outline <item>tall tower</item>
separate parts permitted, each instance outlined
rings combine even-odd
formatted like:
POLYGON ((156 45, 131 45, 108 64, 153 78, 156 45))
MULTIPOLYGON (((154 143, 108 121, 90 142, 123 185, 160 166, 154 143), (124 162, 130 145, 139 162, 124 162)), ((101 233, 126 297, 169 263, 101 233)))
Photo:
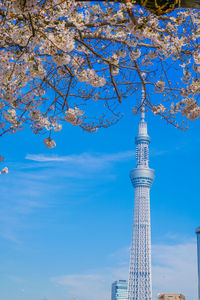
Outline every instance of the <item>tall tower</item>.
POLYGON ((139 129, 138 134, 135 139, 136 146, 136 158, 137 166, 130 171, 130 178, 135 190, 134 207, 134 216, 133 225, 132 244, 130 258, 130 260, 128 290, 128 300, 152 300, 151 264, 151 236, 150 213, 150 189, 154 179, 154 170, 149 168, 148 164, 149 162, 149 148, 150 138, 147 132, 147 124, 145 121, 144 90, 142 93, 141 118, 139 124, 139 129))

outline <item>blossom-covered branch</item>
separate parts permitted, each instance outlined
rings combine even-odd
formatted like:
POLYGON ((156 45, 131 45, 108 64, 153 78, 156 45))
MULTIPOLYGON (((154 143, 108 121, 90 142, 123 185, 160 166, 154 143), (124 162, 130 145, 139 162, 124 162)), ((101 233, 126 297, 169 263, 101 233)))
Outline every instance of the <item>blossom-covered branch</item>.
POLYGON ((197 10, 178 9, 169 15, 157 16, 134 4, 128 3, 111 3, 77 2, 70 0, 14 0, 10 1, 0 0, 0 135, 7 133, 14 133, 27 125, 31 126, 34 133, 46 133, 44 141, 48 148, 54 147, 53 133, 62 129, 64 122, 79 127, 87 131, 92 132, 102 127, 107 127, 116 123, 123 117, 121 102, 129 100, 131 110, 136 113, 140 110, 140 103, 137 99, 137 92, 143 84, 146 100, 146 107, 156 115, 159 115, 175 126, 183 128, 186 120, 194 120, 200 116, 199 100, 200 66, 199 40, 200 32, 199 26, 200 14, 197 10), (142 73, 147 74, 143 80, 142 73))

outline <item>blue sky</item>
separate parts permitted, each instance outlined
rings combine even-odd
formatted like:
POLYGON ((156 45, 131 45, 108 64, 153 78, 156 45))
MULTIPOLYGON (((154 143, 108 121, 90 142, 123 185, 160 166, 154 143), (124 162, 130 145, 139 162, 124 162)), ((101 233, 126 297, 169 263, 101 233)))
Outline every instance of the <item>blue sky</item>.
MULTIPOLYGON (((91 134, 84 132, 77 127, 66 124, 63 130, 55 135, 57 147, 51 150, 46 149, 43 143, 44 136, 33 135, 28 129, 13 135, 6 135, 1 138, 1 154, 7 158, 2 166, 9 166, 9 174, 0 177, 1 200, 0 205, 0 300, 71 300, 74 295, 77 300, 109 300, 111 282, 118 279, 128 279, 129 248, 131 243, 134 191, 129 178, 129 170, 135 166, 135 149, 134 138, 137 133, 139 118, 126 111, 124 119, 114 126, 91 134)), ((153 280, 154 299, 157 292, 182 292, 189 300, 197 300, 196 236, 194 232, 196 227, 200 225, 199 177, 200 162, 199 155, 200 143, 200 120, 191 123, 188 132, 180 131, 149 113, 147 117, 148 121, 148 130, 152 141, 150 147, 150 166, 155 169, 156 177, 151 192, 152 246, 153 280)))

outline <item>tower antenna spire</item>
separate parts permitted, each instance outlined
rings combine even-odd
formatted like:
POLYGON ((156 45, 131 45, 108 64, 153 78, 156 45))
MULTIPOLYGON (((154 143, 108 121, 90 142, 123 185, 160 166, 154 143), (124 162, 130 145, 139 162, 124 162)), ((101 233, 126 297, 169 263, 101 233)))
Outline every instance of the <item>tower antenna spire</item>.
MULTIPOLYGON (((145 120, 145 90, 143 84, 142 84, 141 99, 141 121, 144 122, 145 120)), ((145 80, 146 75, 147 74, 143 72, 142 75, 143 80, 145 80)))

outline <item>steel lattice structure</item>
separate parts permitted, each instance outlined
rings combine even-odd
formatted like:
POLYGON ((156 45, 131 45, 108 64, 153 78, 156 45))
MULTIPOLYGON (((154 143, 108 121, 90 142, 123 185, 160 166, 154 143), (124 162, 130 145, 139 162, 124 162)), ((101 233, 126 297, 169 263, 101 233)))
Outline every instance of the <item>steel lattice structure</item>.
POLYGON ((142 93, 142 98, 141 119, 139 125, 139 132, 135 139, 135 142, 137 146, 136 151, 136 155, 137 167, 130 172, 130 177, 135 190, 134 209, 134 215, 133 228, 132 243, 130 259, 128 290, 128 300, 152 300, 151 266, 151 235, 150 212, 150 189, 154 179, 154 170, 149 168, 148 164, 149 160, 149 148, 150 138, 147 132, 147 124, 145 120, 144 93, 142 93))

